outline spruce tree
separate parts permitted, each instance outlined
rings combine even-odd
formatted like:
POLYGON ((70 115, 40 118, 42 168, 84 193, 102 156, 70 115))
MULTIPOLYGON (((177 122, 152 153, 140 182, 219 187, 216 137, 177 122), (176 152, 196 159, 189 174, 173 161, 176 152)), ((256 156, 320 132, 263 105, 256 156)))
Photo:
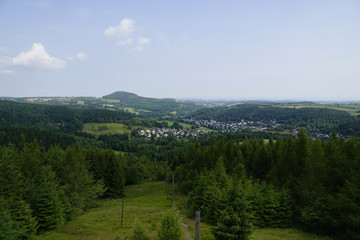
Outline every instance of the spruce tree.
POLYGON ((239 184, 234 184, 228 193, 227 200, 227 204, 225 208, 221 213, 217 226, 213 231, 216 240, 247 240, 252 232, 253 226, 251 220, 253 219, 253 215, 250 209, 249 205, 250 203, 247 197, 243 187, 239 184))

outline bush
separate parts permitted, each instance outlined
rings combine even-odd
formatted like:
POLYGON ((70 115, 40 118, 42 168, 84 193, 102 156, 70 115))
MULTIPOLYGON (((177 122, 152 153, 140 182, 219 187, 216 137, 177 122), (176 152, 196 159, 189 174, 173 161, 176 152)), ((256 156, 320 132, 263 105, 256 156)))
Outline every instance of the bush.
POLYGON ((129 239, 132 240, 150 240, 149 236, 147 235, 145 230, 143 226, 139 221, 135 221, 134 226, 133 224, 132 232, 129 239))
POLYGON ((160 229, 158 233, 159 239, 160 240, 179 240, 181 236, 181 229, 180 218, 177 212, 175 211, 169 211, 165 216, 162 222, 161 228, 160 229))

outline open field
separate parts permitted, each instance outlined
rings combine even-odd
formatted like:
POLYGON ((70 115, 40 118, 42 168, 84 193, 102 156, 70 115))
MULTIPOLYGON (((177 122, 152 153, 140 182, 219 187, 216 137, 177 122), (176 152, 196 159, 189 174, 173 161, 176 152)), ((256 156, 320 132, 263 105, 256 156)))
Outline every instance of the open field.
POLYGON ((353 105, 347 106, 345 105, 341 106, 325 105, 320 104, 314 105, 299 105, 293 104, 295 105, 272 105, 275 107, 294 108, 298 109, 299 108, 326 108, 336 110, 345 111, 349 113, 354 116, 360 115, 359 110, 360 109, 356 109, 353 105))
MULTIPOLYGON (((121 207, 122 203, 121 199, 111 200, 103 200, 99 201, 99 207, 89 210, 74 220, 70 221, 62 228, 44 233, 36 237, 36 240, 99 240, 121 240, 128 239, 134 222, 137 218, 141 222, 151 239, 157 239, 157 232, 161 225, 161 219, 166 212, 171 209, 171 199, 167 199, 164 182, 148 182, 140 185, 130 186, 126 188, 127 195, 124 200, 125 201, 123 226, 121 226, 121 207)), ((301 231, 294 229, 256 229, 251 237, 251 240, 331 240, 330 238, 317 236, 312 234, 307 234, 301 231)), ((182 222, 184 227, 183 232, 182 239, 187 240, 194 239, 194 219, 182 217, 182 222)), ((211 233, 211 226, 201 222, 201 239, 206 240, 210 240, 214 239, 211 233)), ((184 201, 180 196, 176 196, 176 206, 178 206, 183 216, 186 209, 184 201)))
POLYGON ((82 131, 88 133, 95 135, 108 134, 122 134, 126 133, 130 135, 131 131, 126 125, 119 123, 85 123, 82 131))

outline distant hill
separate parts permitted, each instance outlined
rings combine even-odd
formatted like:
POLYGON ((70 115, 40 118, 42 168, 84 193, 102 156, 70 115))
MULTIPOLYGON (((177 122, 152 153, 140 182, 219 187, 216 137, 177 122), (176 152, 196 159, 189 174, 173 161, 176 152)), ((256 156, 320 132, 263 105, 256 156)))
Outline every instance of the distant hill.
POLYGON ((160 117, 165 116, 178 115, 182 116, 191 112, 198 109, 203 108, 203 106, 197 104, 192 102, 186 101, 182 101, 169 98, 163 99, 152 98, 142 97, 135 94, 123 91, 118 91, 111 94, 102 97, 103 100, 117 100, 112 103, 114 106, 122 108, 125 110, 137 112, 138 114, 149 117, 160 117))
POLYGON ((166 102, 164 101, 171 102, 176 102, 176 100, 171 98, 162 99, 152 98, 143 97, 139 96, 136 94, 124 91, 116 91, 116 92, 106 95, 101 98, 106 99, 114 99, 122 101, 124 103, 126 102, 130 104, 131 103, 134 101, 138 103, 144 103, 145 101, 149 101, 159 103, 166 102))
POLYGON ((40 104, 20 103, 8 101, 0 101, 0 125, 7 126, 15 125, 20 126, 36 127, 39 128, 56 130, 67 131, 79 131, 83 128, 83 123, 94 122, 117 122, 127 120, 135 117, 135 115, 122 111, 112 111, 104 109, 97 109, 85 108, 81 109, 64 106, 55 106, 40 104))

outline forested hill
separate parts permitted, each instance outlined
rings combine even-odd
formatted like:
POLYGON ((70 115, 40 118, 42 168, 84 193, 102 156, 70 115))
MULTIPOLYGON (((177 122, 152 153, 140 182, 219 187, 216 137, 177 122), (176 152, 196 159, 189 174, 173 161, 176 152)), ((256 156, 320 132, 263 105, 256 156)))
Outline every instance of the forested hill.
POLYGON ((136 115, 120 111, 113 111, 101 109, 92 109, 88 108, 80 109, 72 108, 64 106, 54 106, 38 104, 30 104, 5 101, 0 101, 0 125, 5 126, 13 125, 22 126, 28 126, 48 129, 66 131, 77 131, 82 129, 83 123, 92 122, 118 122, 133 118, 136 115))
POLYGON ((308 130, 316 128, 326 132, 330 132, 333 130, 337 130, 340 125, 356 123, 356 118, 344 111, 325 108, 298 108, 280 107, 272 105, 240 104, 242 105, 238 105, 229 107, 220 107, 203 109, 196 111, 187 117, 195 119, 214 120, 224 122, 230 122, 228 121, 239 122, 242 120, 249 121, 260 121, 264 122, 275 121, 284 127, 291 128, 306 127, 308 130))
POLYGON ((187 114, 192 111, 202 108, 203 107, 192 102, 185 101, 181 101, 169 98, 163 99, 152 98, 142 97, 132 93, 122 91, 118 91, 111 94, 102 97, 102 99, 118 100, 119 102, 113 104, 122 107, 131 108, 145 116, 155 117, 167 115, 182 115, 187 114))

